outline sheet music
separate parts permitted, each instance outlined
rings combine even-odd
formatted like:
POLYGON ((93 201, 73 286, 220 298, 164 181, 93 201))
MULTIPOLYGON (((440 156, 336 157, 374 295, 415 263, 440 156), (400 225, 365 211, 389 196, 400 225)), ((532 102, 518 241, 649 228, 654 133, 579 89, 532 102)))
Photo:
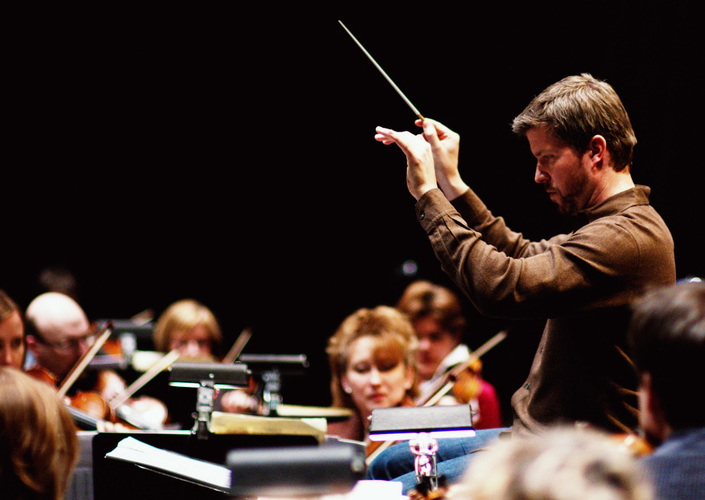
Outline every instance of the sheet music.
POLYGON ((231 472, 227 467, 195 459, 173 452, 154 447, 144 443, 132 437, 127 437, 119 442, 114 450, 106 454, 107 458, 122 460, 144 466, 181 478, 210 486, 218 489, 229 490, 231 485, 231 472))
MULTIPOLYGON (((131 437, 126 437, 118 443, 115 449, 106 454, 106 458, 120 460, 140 466, 181 479, 200 484, 226 492, 230 491, 231 483, 231 472, 227 467, 195 459, 173 452, 154 447, 131 437)), ((402 486, 400 482, 385 481, 359 480, 351 491, 345 494, 336 494, 313 496, 310 500, 409 500, 402 493, 402 486)), ((284 500, 277 497, 260 496, 257 500, 284 500)))
POLYGON ((314 437, 320 442, 325 441, 326 419, 322 418, 290 418, 257 416, 214 411, 211 418, 210 431, 215 434, 248 434, 281 435, 310 436, 314 437))

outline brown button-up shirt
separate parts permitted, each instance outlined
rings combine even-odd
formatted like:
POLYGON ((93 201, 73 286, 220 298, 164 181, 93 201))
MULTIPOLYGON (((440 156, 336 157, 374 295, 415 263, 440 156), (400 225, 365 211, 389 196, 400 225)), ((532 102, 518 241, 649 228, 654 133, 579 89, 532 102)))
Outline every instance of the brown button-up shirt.
POLYGON ((427 193, 416 203, 417 218, 424 229, 444 270, 457 284, 481 313, 498 318, 548 318, 527 381, 513 394, 514 430, 536 432, 554 423, 585 422, 610 431, 622 431, 636 427, 635 399, 636 379, 626 355, 625 336, 629 313, 628 303, 649 286, 671 284, 676 278, 673 241, 667 226, 648 201, 650 188, 639 186, 614 196, 581 214, 588 222, 573 232, 534 242, 509 229, 502 218, 494 216, 471 189, 450 204, 438 188, 427 193))

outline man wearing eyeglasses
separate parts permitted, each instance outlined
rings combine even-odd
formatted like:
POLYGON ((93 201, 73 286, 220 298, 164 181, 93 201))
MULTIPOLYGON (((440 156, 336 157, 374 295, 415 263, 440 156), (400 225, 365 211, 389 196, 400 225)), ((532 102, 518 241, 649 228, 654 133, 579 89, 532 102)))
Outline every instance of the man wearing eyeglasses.
POLYGON ((58 383, 62 381, 81 357, 86 353, 92 343, 94 336, 90 323, 84 311, 73 299, 63 294, 52 292, 39 295, 28 306, 26 312, 26 337, 27 347, 34 360, 35 367, 43 368, 56 378, 58 383))
MULTIPOLYGON (((95 333, 84 311, 74 299, 61 293, 48 292, 38 296, 30 303, 25 312, 26 324, 26 343, 30 362, 26 364, 25 370, 40 369, 52 376, 58 387, 95 342, 95 333)), ((85 370, 69 390, 69 397, 72 391, 85 391, 97 393, 108 403, 126 389, 126 384, 122 377, 113 370, 85 370)), ((166 419, 164 405, 158 400, 146 396, 133 399, 130 405, 131 409, 130 424, 146 428, 159 428, 166 419)), ((100 422, 98 429, 105 431, 125 429, 121 423, 100 422)))
MULTIPOLYGON (((95 333, 84 311, 74 299, 61 293, 47 292, 36 297, 28 306, 26 312, 26 339, 27 349, 33 364, 25 368, 41 368, 55 378, 55 382, 59 385, 88 350, 95 340, 95 333)), ((123 379, 114 372, 109 371, 101 374, 94 372, 86 373, 73 387, 77 389, 96 391, 107 401, 124 390, 126 385, 123 379)))

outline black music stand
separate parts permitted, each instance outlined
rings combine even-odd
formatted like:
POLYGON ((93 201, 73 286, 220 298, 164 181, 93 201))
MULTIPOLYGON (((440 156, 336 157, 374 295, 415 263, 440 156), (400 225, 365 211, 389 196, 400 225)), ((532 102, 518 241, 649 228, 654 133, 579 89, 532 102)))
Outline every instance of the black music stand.
POLYGON ((231 471, 231 494, 237 496, 283 496, 287 497, 335 494, 343 494, 349 492, 358 480, 363 479, 366 468, 364 449, 340 443, 320 446, 302 446, 296 447, 242 450, 231 451, 227 457, 227 466, 231 471))
POLYGON ((281 375, 302 375, 309 366, 306 355, 302 355, 241 354, 237 360, 245 364, 250 368, 252 372, 260 377, 262 383, 261 392, 261 400, 264 406, 263 411, 263 416, 276 416, 278 413, 278 407, 282 403, 281 390, 281 375))
POLYGON ((399 441, 408 440, 411 452, 415 455, 415 470, 417 482, 417 490, 423 494, 438 489, 439 481, 436 465, 436 452, 438 448, 437 438, 462 437, 473 437, 475 433, 472 423, 472 411, 469 405, 454 405, 450 406, 402 407, 373 409, 369 431, 371 441, 399 441))
POLYGON ((214 407, 216 389, 231 389, 248 386, 250 373, 246 365, 242 363, 229 364, 190 362, 174 362, 170 368, 170 385, 178 387, 197 388, 195 420, 192 432, 200 439, 207 439, 209 426, 214 407))
POLYGON ((302 446, 318 446, 316 437, 307 435, 229 434, 210 435, 208 439, 198 439, 190 430, 152 432, 146 431, 97 433, 92 441, 93 486, 95 500, 141 500, 195 498, 199 500, 223 500, 232 498, 230 491, 226 492, 194 482, 178 476, 164 473, 126 461, 113 459, 105 456, 115 449, 124 438, 131 436, 152 446, 184 455, 199 460, 225 466, 228 454, 236 449, 249 450, 260 448, 284 448, 302 446))

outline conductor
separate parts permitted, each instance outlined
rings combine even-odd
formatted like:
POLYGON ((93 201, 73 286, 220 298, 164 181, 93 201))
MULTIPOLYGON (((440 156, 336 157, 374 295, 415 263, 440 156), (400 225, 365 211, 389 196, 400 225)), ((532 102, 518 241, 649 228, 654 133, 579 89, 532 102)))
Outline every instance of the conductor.
MULTIPOLYGON (((442 267, 482 314, 507 319, 541 318, 547 321, 527 379, 512 397, 513 423, 509 429, 478 430, 475 438, 439 442, 438 469, 451 483, 463 473, 472 452, 503 433, 516 437, 539 433, 557 424, 582 423, 614 433, 636 428, 636 379, 625 354, 629 304, 649 286, 673 284, 676 278, 673 241, 667 226, 649 202, 650 188, 634 184, 631 173, 635 135, 622 101, 610 85, 587 74, 566 77, 542 91, 513 122, 513 132, 526 138, 536 162, 534 178, 562 213, 578 216, 582 225, 573 232, 534 242, 509 229, 503 219, 494 215, 459 175, 459 135, 431 118, 416 121, 423 131, 420 135, 377 127, 376 141, 399 146, 407 158, 407 187, 416 201, 415 212, 442 267)), ((403 445, 387 449, 370 465, 369 476, 378 479, 396 479, 413 470, 413 455, 403 445)), ((414 486, 413 472, 401 478, 407 490, 414 486)))

